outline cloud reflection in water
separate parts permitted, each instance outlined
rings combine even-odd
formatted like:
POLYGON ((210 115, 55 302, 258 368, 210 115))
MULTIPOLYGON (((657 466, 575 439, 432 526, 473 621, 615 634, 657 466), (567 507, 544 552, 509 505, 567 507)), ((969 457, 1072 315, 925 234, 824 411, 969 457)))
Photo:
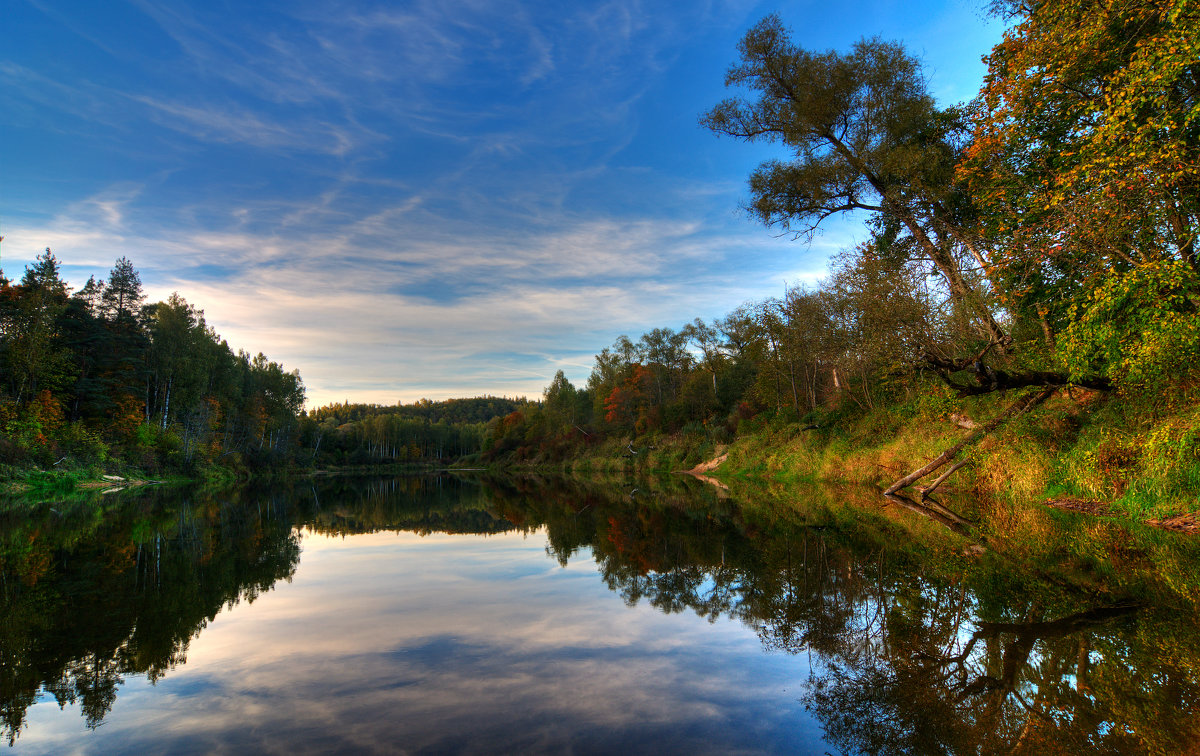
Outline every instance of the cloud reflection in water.
POLYGON ((603 585, 594 564, 581 553, 564 569, 547 557, 545 535, 461 536, 381 533, 335 538, 306 533, 296 578, 254 601, 223 612, 190 644, 187 663, 154 686, 133 678, 100 729, 89 734, 71 713, 61 713, 52 701, 32 707, 18 750, 25 752, 218 752, 653 752, 657 753, 820 752, 820 729, 798 701, 808 670, 805 657, 763 653, 759 638, 742 624, 723 618, 711 624, 689 612, 665 615, 644 603, 630 609, 603 585))

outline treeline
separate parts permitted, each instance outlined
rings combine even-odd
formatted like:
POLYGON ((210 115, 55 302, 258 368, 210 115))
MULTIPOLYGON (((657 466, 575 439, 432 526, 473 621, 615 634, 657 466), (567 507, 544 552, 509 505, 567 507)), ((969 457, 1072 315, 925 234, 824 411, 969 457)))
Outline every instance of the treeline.
POLYGON ((838 255, 820 286, 791 288, 778 298, 748 304, 714 322, 651 330, 636 341, 623 337, 599 355, 585 388, 573 387, 560 373, 546 390, 544 402, 492 423, 490 453, 554 457, 604 435, 695 430, 729 437, 742 421, 771 409, 773 417, 817 426, 821 412, 868 412, 885 402, 1009 393, 996 422, 1032 409, 1060 388, 1073 386, 1152 398, 1195 389, 1200 345, 1200 251, 1200 15, 1183 0, 1153 0, 1100 7, 1059 0, 1023 4, 1000 0, 991 9, 1012 24, 988 58, 985 84, 975 101, 950 108, 936 105, 919 62, 898 44, 866 38, 847 52, 806 50, 796 45, 778 17, 769 16, 745 34, 726 83, 741 92, 702 115, 701 124, 721 136, 780 144, 789 157, 760 164, 750 175, 748 214, 768 226, 801 239, 811 238, 827 219, 850 211, 865 219, 869 240, 838 255))
POLYGON ((206 323, 203 312, 173 293, 166 302, 146 303, 139 275, 127 258, 118 259, 107 280, 90 279, 77 290, 61 278, 60 261, 47 248, 15 283, 0 275, 0 472, 11 475, 27 469, 136 468, 154 474, 173 472, 192 476, 220 468, 234 472, 269 467, 443 462, 479 453, 484 445, 488 421, 528 405, 527 400, 492 396, 389 406, 341 403, 304 412, 304 387, 298 371, 289 371, 264 356, 236 352, 206 323))
POLYGON ((424 398, 409 404, 386 405, 342 402, 326 405, 308 412, 308 416, 323 424, 332 422, 338 425, 355 422, 379 415, 397 416, 408 419, 419 419, 434 423, 443 422, 453 424, 485 423, 495 417, 505 415, 528 403, 528 399, 488 396, 468 398, 455 398, 437 401, 424 398))
POLYGON ((351 403, 331 404, 312 410, 302 418, 305 440, 312 448, 312 458, 317 464, 340 465, 403 464, 450 460, 477 454, 483 449, 488 421, 511 413, 530 403, 523 399, 486 396, 482 397, 437 401, 423 399, 411 404, 386 405, 351 403))
MULTIPOLYGON (((136 271, 121 259, 106 282, 92 280, 72 295, 48 250, 16 284, 0 281, 0 464, 52 465, 66 456, 88 464, 116 458, 153 466, 297 460, 309 464, 424 462, 467 456, 561 459, 605 438, 632 443, 640 435, 686 431, 720 442, 764 421, 825 427, 833 413, 866 415, 901 402, 939 403, 987 394, 1005 397, 964 445, 1045 401, 1060 389, 1077 386, 1147 402, 1196 394, 1200 337, 1200 17, 1186 0, 1158 0, 1094 7, 1067 0, 1020 3, 998 0, 990 7, 1011 25, 988 57, 985 84, 973 102, 945 108, 935 102, 919 62, 898 44, 867 38, 846 52, 806 50, 796 45, 778 17, 767 17, 745 34, 726 82, 741 93, 705 112, 700 123, 720 136, 779 144, 788 156, 760 164, 750 175, 748 214, 782 233, 810 239, 828 218, 851 212, 865 219, 869 240, 836 256, 823 283, 745 305, 715 321, 652 329, 635 341, 623 336, 598 355, 585 387, 573 386, 560 371, 534 404, 490 397, 402 406, 332 405, 298 418, 304 392, 299 376, 260 356, 233 352, 181 297, 145 306, 136 271)), ((1189 454, 1200 431, 1187 417, 1169 431, 1176 456, 1189 454)), ((952 462, 959 446, 894 484, 906 486, 952 462)))
POLYGON ((127 258, 119 259, 105 282, 91 278, 76 291, 60 277, 60 262, 48 248, 15 283, 0 276, 0 466, 30 467, 134 465, 152 473, 172 469, 190 474, 214 464, 230 467, 277 464, 297 450, 298 415, 304 402, 304 386, 297 371, 288 371, 260 353, 235 352, 205 321, 204 314, 175 293, 166 302, 146 303, 139 275, 127 258))

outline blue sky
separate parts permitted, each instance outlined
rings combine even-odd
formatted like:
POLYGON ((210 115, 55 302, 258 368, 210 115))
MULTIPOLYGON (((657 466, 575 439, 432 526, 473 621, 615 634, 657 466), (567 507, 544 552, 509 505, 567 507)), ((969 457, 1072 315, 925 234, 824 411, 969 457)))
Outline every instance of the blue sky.
POLYGON ((830 255, 863 235, 853 222, 836 223, 810 245, 779 238, 738 211, 747 174, 772 148, 719 139, 696 124, 699 115, 727 95, 722 79, 745 29, 777 11, 803 47, 844 49, 864 35, 899 39, 924 61, 933 93, 946 105, 973 97, 985 72, 980 60, 1002 32, 972 0, 829 4, 809 2, 445 2, 78 0, 2 0, 5 39, 0 51, 0 226, 4 271, 13 278, 47 245, 65 264, 65 276, 75 287, 129 256, 155 301, 177 290, 236 348, 263 352, 304 376, 311 406, 344 399, 385 403, 482 394, 537 395, 560 367, 575 382, 585 381, 593 355, 620 335, 721 316, 744 301, 779 293, 789 283, 819 279, 830 255))

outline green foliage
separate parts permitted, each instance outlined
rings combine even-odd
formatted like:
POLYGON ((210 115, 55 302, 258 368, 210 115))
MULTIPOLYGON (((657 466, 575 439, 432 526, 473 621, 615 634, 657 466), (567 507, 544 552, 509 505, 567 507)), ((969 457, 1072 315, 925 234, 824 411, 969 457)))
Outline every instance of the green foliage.
POLYGON ((1196 242, 1200 227, 1200 110, 1197 96, 1200 17, 1189 0, 1159 0, 1095 5, 1074 0, 1053 0, 1031 4, 1001 3, 1013 24, 988 58, 989 73, 973 111, 974 135, 960 172, 981 212, 979 217, 1006 305, 1022 317, 1039 320, 1048 334, 1066 331, 1061 357, 1077 380, 1098 371, 1137 389, 1156 386, 1170 376, 1172 360, 1179 366, 1194 364, 1197 336, 1186 320, 1196 320, 1195 274, 1200 271, 1196 242))
POLYGON ((960 400, 955 399, 951 393, 943 387, 925 384, 909 398, 896 404, 894 410, 901 419, 920 419, 930 421, 943 420, 953 413, 961 410, 960 400))
POLYGON ((31 471, 25 478, 25 482, 29 487, 32 493, 42 496, 70 493, 74 488, 78 479, 74 475, 48 471, 31 471))
POLYGON ((1178 377, 1191 375, 1200 361, 1200 319, 1195 305, 1200 294, 1200 274, 1181 261, 1155 261, 1124 272, 1113 271, 1104 276, 1087 297, 1072 307, 1071 322, 1061 338, 1062 356, 1073 377, 1082 377, 1099 371, 1115 379, 1131 390, 1163 385, 1178 377))
POLYGON ((70 457, 76 464, 83 465, 103 464, 110 459, 110 448, 104 441, 100 432, 90 428, 80 420, 68 425, 59 437, 59 442, 64 453, 70 457))
POLYGON ((143 423, 137 427, 134 437, 135 443, 140 447, 146 448, 155 445, 158 435, 157 429, 148 423, 143 423))

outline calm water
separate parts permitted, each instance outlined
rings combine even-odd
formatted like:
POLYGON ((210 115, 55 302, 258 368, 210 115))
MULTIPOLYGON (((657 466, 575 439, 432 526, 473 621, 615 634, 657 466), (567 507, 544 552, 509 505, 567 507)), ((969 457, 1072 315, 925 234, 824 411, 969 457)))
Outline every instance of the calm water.
POLYGON ((751 506, 693 482, 619 487, 441 479, 335 480, 268 490, 207 495, 174 491, 127 492, 76 503, 11 506, 0 515, 3 577, 0 628, 0 732, 12 753, 494 753, 1174 753, 1194 747, 1200 678, 1195 623, 1174 608, 1114 606, 1012 571, 946 555, 944 547, 901 547, 827 516, 751 506))

